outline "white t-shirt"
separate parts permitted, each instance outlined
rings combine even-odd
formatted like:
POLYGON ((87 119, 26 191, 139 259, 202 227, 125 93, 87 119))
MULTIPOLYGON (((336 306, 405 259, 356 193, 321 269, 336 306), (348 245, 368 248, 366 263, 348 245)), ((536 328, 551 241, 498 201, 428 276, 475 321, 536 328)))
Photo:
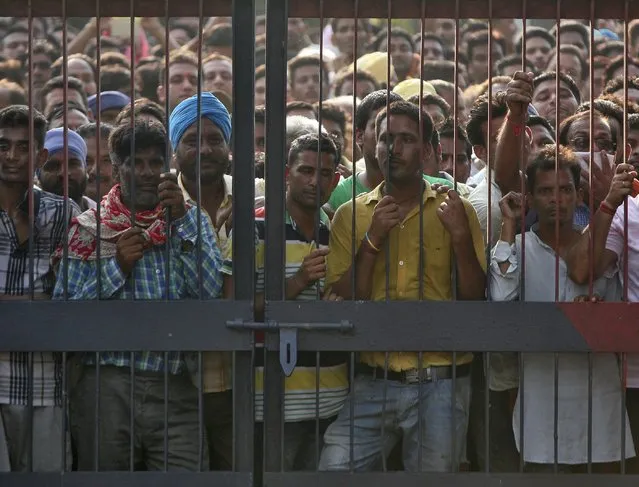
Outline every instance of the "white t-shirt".
MULTIPOLYGON (((628 198, 628 258, 629 262, 628 269, 628 298, 630 302, 639 302, 639 196, 634 198, 628 198)), ((617 257, 617 267, 613 270, 617 272, 623 286, 624 272, 624 264, 623 260, 625 240, 624 233, 624 205, 620 205, 614 216, 606 243, 606 248, 616 253, 617 257)), ((627 388, 639 388, 639 354, 627 354, 627 388)))

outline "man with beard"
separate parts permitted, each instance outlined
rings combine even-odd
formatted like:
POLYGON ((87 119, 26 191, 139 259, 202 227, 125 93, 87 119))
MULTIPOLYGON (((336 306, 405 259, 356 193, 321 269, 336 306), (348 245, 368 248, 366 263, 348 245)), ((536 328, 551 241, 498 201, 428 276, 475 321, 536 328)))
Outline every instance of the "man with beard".
MULTIPOLYGON (((200 203, 203 214, 216 233, 220 248, 225 255, 232 218, 232 177, 226 174, 230 164, 231 119, 227 109, 212 93, 204 92, 200 96, 201 136, 198 141, 198 95, 193 96, 181 102, 172 112, 169 121, 171 142, 173 149, 173 163, 179 172, 178 182, 185 200, 195 206, 198 202, 197 160, 200 154, 200 203)), ((232 357, 230 353, 208 352, 203 354, 204 418, 210 449, 212 469, 230 470, 232 466, 233 425, 232 420, 232 380, 231 371, 232 357)), ((256 187, 256 196, 263 196, 263 184, 256 187)))
MULTIPOLYGON (((109 140, 110 154, 119 183, 113 187, 101 202, 98 210, 89 210, 75 219, 68 236, 68 297, 72 300, 117 299, 154 300, 209 299, 218 297, 222 288, 221 257, 214 233, 206 218, 197 219, 197 209, 185 202, 175 176, 165 172, 166 132, 162 124, 140 119, 135 125, 123 124, 114 130, 109 140), (171 268, 171 279, 166 279, 161 269, 171 268), (97 238, 100 238, 100 258, 97 254, 97 238), (135 138, 135 153, 131 153, 131 143, 135 138), (98 232, 97 211, 101 212, 98 232)), ((168 468, 196 471, 200 463, 200 438, 197 389, 190 381, 184 353, 136 352, 132 358, 130 352, 111 352, 83 354, 83 374, 70 396, 72 430, 77 446, 78 470, 129 470, 131 459, 135 465, 144 464, 146 470, 162 470, 165 466, 165 428, 168 428, 168 468), (99 452, 96 451, 95 428, 96 389, 99 385, 104 400, 100 401, 99 452), (135 432, 130 430, 131 417, 136 422, 135 432), (135 367, 135 378, 131 378, 131 367, 135 367), (171 420, 165 424, 165 412, 171 420), (131 389, 138 391, 131 399, 131 389), (96 360, 101 365, 98 374, 96 360)), ((59 273, 53 299, 65 299, 65 274, 59 273)), ((53 259, 63 256, 60 248, 53 259)))
POLYGON ((75 132, 61 127, 47 131, 44 147, 48 152, 47 160, 38 173, 38 179, 43 190, 64 197, 64 178, 66 165, 68 181, 68 196, 84 211, 96 207, 96 203, 84 195, 87 184, 87 174, 86 169, 87 147, 84 139, 75 132), (65 137, 67 141, 68 157, 65 157, 65 137))
MULTIPOLYGON (((68 222, 80 212, 77 206, 72 202, 33 187, 33 174, 28 166, 30 153, 36 169, 46 161, 46 151, 43 147, 47 122, 42 114, 25 106, 11 106, 0 111, 0 300, 29 300, 32 291, 36 299, 49 299, 53 290, 54 278, 50 260, 51 252, 64 241, 65 215, 68 222), (29 189, 33 190, 34 220, 29 222, 29 189), (30 228, 35 228, 32 250, 29 243, 30 228), (33 269, 33 289, 30 289, 30 269, 33 269), (33 129, 33 138, 30 137, 30 122, 33 129)), ((35 352, 30 366, 29 352, 1 352, 0 357, 0 471, 28 471, 30 454, 34 471, 60 472, 62 468, 61 440, 64 430, 64 414, 62 397, 61 354, 35 352), (33 451, 29 447, 29 434, 33 439, 33 451)), ((21 326, 3 317, 3 327, 21 326)))

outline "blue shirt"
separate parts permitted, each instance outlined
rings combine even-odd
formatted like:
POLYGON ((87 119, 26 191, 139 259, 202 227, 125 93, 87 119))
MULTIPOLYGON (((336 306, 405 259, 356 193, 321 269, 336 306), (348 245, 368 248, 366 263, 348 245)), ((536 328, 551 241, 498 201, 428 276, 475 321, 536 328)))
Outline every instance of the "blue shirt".
MULTIPOLYGON (((101 259, 100 263, 101 299, 163 300, 168 286, 168 299, 173 300, 198 298, 207 299, 220 297, 223 281, 221 270, 223 261, 214 233, 206 217, 202 213, 201 228, 202 270, 198 272, 198 247, 201 243, 198 238, 197 207, 191 207, 185 216, 173 222, 170 243, 170 274, 168 283, 165 278, 166 260, 166 244, 153 247, 144 252, 143 257, 135 264, 134 271, 127 277, 120 268, 115 256, 101 259), (203 293, 200 297, 199 275, 202 279, 203 293)), ((97 260, 68 259, 68 296, 70 300, 97 300, 97 260)), ((166 365, 174 375, 186 369, 181 352, 169 352, 168 364, 164 364, 164 353, 146 352, 135 353, 135 368, 140 371, 163 372, 166 365)), ((101 352, 99 364, 126 367, 130 365, 130 352, 101 352)), ((52 299, 64 299, 64 273, 59 273, 52 299)), ((95 361, 94 354, 87 354, 85 363, 92 365, 95 361)))

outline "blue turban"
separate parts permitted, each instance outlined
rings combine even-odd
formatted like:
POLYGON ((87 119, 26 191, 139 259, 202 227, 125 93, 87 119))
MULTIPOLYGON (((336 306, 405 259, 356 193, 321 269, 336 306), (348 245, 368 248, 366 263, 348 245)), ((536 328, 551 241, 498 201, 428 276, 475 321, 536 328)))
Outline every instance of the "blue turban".
MULTIPOLYGON (((100 93, 100 112, 114 108, 121 109, 131 103, 130 97, 118 91, 106 91, 100 93)), ((88 105, 92 112, 96 114, 97 104, 97 100, 96 102, 97 95, 93 95, 88 98, 88 105)))
MULTIPOLYGON (((186 130, 197 121, 197 109, 198 97, 196 95, 184 100, 175 107, 170 116, 169 123, 170 131, 169 136, 174 151, 179 143, 186 130)), ((211 92, 203 92, 201 95, 201 116, 207 118, 217 126, 222 132, 227 145, 230 141, 231 131, 231 118, 225 106, 211 92)))
POLYGON ((618 35, 612 31, 608 29, 599 29, 600 34, 605 38, 609 39, 610 40, 619 41, 620 39, 618 35))
MULTIPOLYGON (((83 138, 74 131, 68 130, 67 133, 67 137, 68 155, 79 160, 86 167, 87 149, 86 143, 83 138)), ((64 128, 60 127, 48 131, 45 137, 44 148, 48 150, 49 156, 64 151, 64 128)))

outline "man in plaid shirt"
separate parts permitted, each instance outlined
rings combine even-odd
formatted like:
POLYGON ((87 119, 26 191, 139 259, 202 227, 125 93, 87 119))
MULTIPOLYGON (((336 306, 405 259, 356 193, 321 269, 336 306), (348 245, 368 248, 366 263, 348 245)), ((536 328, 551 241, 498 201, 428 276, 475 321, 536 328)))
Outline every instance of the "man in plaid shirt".
MULTIPOLYGON (((89 210, 75 219, 68 236, 68 281, 66 285, 69 300, 96 299, 111 299, 162 300, 168 295, 168 299, 217 298, 222 288, 221 266, 222 260, 214 232, 205 216, 201 218, 201 234, 198 234, 197 207, 186 205, 174 175, 165 172, 166 130, 158 122, 138 120, 134 126, 125 123, 113 131, 109 142, 111 158, 120 180, 100 203, 100 228, 96 222, 96 210, 89 210), (165 276, 167 248, 171 273, 165 276), (100 259, 97 255, 96 235, 100 235, 100 259), (171 221, 164 218, 167 207, 171 210, 171 221), (131 155, 131 141, 135 137, 135 154, 131 155), (198 264, 198 248, 201 248, 201 269, 198 264), (201 278, 203 294, 199 294, 201 278)), ((128 352, 104 352, 99 354, 101 402, 99 470, 128 470, 130 466, 130 445, 132 433, 135 464, 143 463, 148 471, 164 469, 164 429, 168 428, 168 468, 174 469, 197 470, 200 457, 199 447, 198 392, 189 377, 182 353, 172 352, 167 354, 148 352, 135 352, 133 365, 128 352), (164 421, 164 372, 168 368, 168 425, 164 421), (131 432, 130 415, 134 407, 135 432, 131 432), (135 366, 135 381, 131 383, 130 368, 135 366), (130 400, 131 386, 134 394, 133 405, 130 400)), ((95 354, 86 354, 83 373, 70 398, 72 432, 76 441, 79 470, 94 470, 95 441, 96 361, 95 354)), ((53 298, 64 299, 64 275, 60 272, 53 298)))
MULTIPOLYGON (((33 155, 34 169, 39 168, 47 160, 47 151, 43 148, 46 129, 46 118, 34 109, 32 114, 34 138, 30 144, 29 129, 29 107, 14 104, 0 111, 0 300, 27 300, 33 292, 34 299, 49 299, 53 290, 54 277, 50 262, 51 255, 64 239, 64 231, 71 218, 79 213, 79 208, 72 202, 33 187, 33 176, 29 167, 29 155, 33 155), (33 191, 33 222, 29 217, 29 190, 33 191)), ((59 471, 62 467, 61 442, 63 432, 62 389, 62 367, 60 354, 45 352, 0 352, 0 471, 26 471, 32 455, 34 471, 59 471), (33 436, 32 451, 28 436, 30 431, 33 436), (33 411, 29 411, 29 395, 32 399, 33 411)), ((3 323, 6 326, 19 326, 19 323, 3 323)))

